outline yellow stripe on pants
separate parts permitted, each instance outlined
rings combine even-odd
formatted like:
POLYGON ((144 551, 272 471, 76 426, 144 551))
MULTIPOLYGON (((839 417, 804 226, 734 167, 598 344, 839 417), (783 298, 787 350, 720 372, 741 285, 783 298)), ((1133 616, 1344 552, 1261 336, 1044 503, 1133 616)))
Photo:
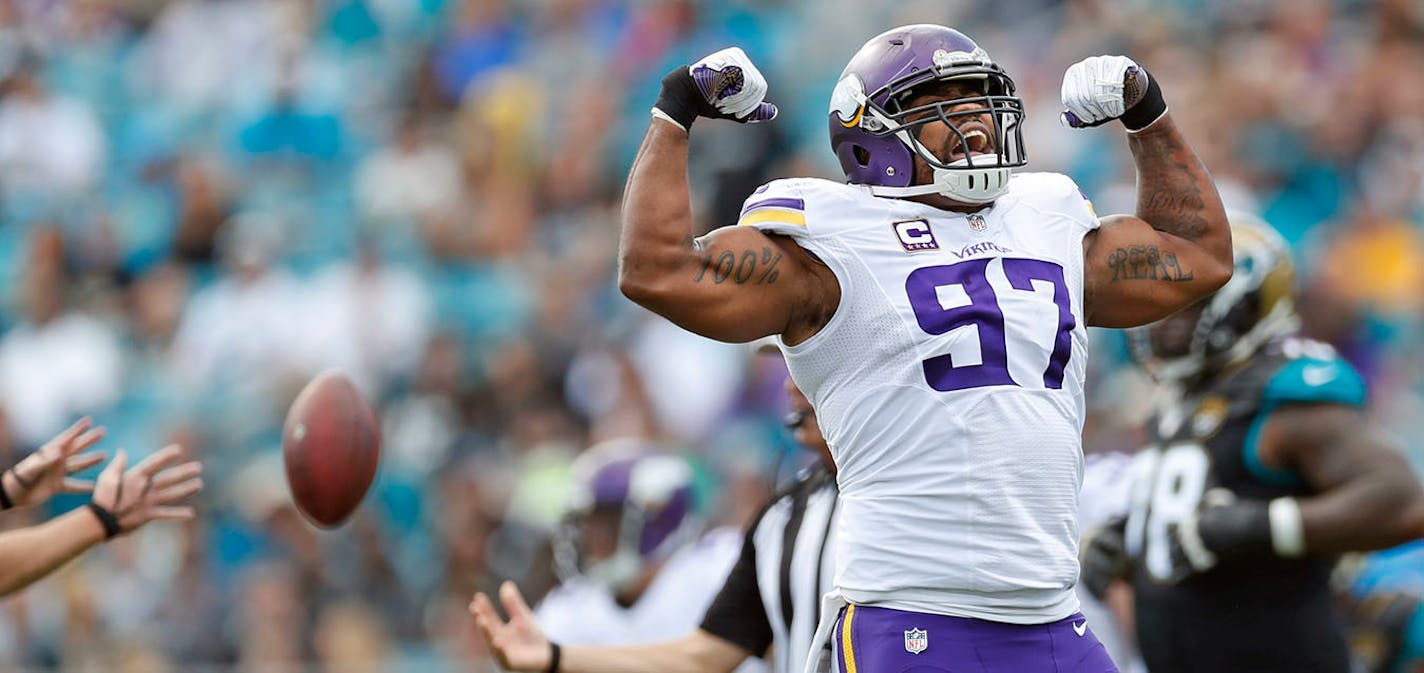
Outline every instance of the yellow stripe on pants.
POLYGON ((852 643, 852 623, 855 607, 854 605, 848 605, 846 611, 842 625, 842 646, 844 654, 846 669, 845 673, 856 673, 857 670, 852 643))

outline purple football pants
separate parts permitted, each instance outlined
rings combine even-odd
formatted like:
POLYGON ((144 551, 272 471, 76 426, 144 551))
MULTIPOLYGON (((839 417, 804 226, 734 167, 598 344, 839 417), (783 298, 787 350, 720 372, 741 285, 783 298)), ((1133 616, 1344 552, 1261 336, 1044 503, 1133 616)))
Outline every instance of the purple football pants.
POLYGON ((1019 625, 866 606, 851 606, 843 609, 835 627, 834 638, 837 664, 841 673, 1118 673, 1104 646, 1095 637, 1081 614, 1048 624, 1019 625))

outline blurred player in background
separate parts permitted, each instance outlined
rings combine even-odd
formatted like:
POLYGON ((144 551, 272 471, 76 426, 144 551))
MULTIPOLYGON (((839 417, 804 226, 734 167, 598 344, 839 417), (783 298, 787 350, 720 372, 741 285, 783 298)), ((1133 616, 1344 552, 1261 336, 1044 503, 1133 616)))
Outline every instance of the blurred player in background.
POLYGON ((1424 673, 1424 539, 1371 554, 1348 554, 1342 557, 1333 577, 1336 593, 1336 602, 1344 618, 1347 637, 1357 670, 1367 673, 1424 673))
MULTIPOLYGON (((1092 530, 1127 514, 1129 508, 1131 455, 1123 452, 1087 452, 1085 456, 1083 478, 1079 504, 1079 525, 1081 530, 1092 530)), ((1081 612, 1088 623, 1095 625, 1094 632, 1119 668, 1124 673, 1144 670, 1132 634, 1133 625, 1131 590, 1123 586, 1115 586, 1103 596, 1094 595, 1081 581, 1076 590, 1081 612)))
POLYGON ((94 483, 69 477, 103 461, 101 453, 83 453, 105 436, 103 427, 92 428, 88 418, 76 422, 42 447, 0 474, 0 509, 37 506, 59 493, 94 493, 90 502, 40 525, 0 533, 0 597, 23 589, 101 542, 131 532, 154 520, 191 520, 195 514, 192 506, 178 504, 202 490, 201 463, 194 461, 180 462, 185 455, 180 447, 171 444, 126 470, 126 455, 122 450, 101 472, 94 483))
POLYGON ((1424 535, 1424 490, 1405 460, 1373 433, 1361 411, 1367 395, 1363 380, 1330 346, 1300 338, 1292 299, 1293 271, 1287 246, 1267 224, 1249 216, 1233 215, 1235 275, 1222 290, 1173 316, 1131 334, 1134 352, 1164 388, 1165 398, 1146 429, 1151 443, 1134 458, 1131 513, 1084 540, 1084 582, 1098 594, 1114 579, 1129 579, 1134 587, 1139 645, 1152 673, 1239 671, 1345 672, 1351 669, 1342 622, 1332 603, 1329 578, 1337 553, 1393 546, 1424 535))
MULTIPOLYGON (((514 583, 501 586, 501 599, 513 615, 542 638, 572 645, 627 645, 660 641, 682 636, 693 630, 737 559, 742 534, 731 527, 704 531, 695 510, 693 467, 684 459, 642 440, 621 439, 604 442, 589 449, 575 461, 569 508, 555 542, 556 563, 563 581, 531 612, 514 583)), ((499 620, 491 612, 481 620, 487 629, 499 620)), ((548 664, 549 647, 546 642, 537 652, 548 664)), ((487 598, 480 594, 473 603, 491 609, 487 598)), ((747 671, 760 670, 760 666, 748 666, 747 671)))
POLYGON ((1113 664, 1078 612, 1077 505, 1081 477, 1087 325, 1126 327, 1155 321, 1219 288, 1231 275, 1229 231, 1216 187, 1172 120, 1156 80, 1126 56, 1091 57, 1068 68, 1062 87, 1065 123, 1077 127, 1122 120, 1138 172, 1138 212, 1099 219, 1070 177, 1012 171, 1027 164, 1021 125, 1025 113, 1013 81, 973 40, 947 27, 926 24, 898 27, 873 38, 851 59, 830 96, 830 141, 850 184, 814 179, 777 180, 748 197, 739 224, 695 239, 688 181, 688 130, 699 116, 755 123, 775 117, 764 79, 740 48, 726 49, 668 74, 625 190, 619 285, 626 295, 684 328, 734 343, 777 334, 794 380, 814 405, 837 465, 842 506, 836 539, 837 574, 817 640, 834 635, 845 670, 1112 671, 1113 664))
MULTIPOLYGON (((819 597, 832 586, 833 561, 829 547, 837 501, 833 462, 809 402, 789 378, 786 385, 792 409, 787 421, 799 445, 816 452, 820 459, 770 500, 747 531, 737 562, 697 628, 680 639, 642 645, 614 647, 561 647, 557 671, 564 673, 730 673, 750 657, 766 658, 775 673, 798 673, 804 669, 819 616, 819 597)), ((510 670, 537 673, 550 670, 554 646, 538 618, 529 611, 511 583, 502 588, 502 598, 511 620, 501 620, 484 594, 477 595, 470 608, 500 664, 510 670)))

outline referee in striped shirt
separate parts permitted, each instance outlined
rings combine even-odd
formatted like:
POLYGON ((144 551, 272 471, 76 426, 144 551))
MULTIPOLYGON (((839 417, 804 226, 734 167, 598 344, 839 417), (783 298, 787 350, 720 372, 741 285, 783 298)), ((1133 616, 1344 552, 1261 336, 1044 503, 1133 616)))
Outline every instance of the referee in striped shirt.
POLYGON ((764 657, 775 673, 803 672, 819 617, 820 597, 830 589, 834 569, 831 546, 837 499, 833 462, 809 402, 788 378, 786 385, 793 409, 787 420, 799 444, 819 452, 820 464, 802 472, 794 483, 780 490, 761 511, 747 533, 741 554, 698 629, 680 640, 631 646, 560 646, 547 640, 535 621, 533 613, 512 581, 500 587, 500 598, 511 619, 503 621, 487 596, 478 593, 469 608, 494 656, 507 670, 534 673, 730 673, 749 657, 764 657))

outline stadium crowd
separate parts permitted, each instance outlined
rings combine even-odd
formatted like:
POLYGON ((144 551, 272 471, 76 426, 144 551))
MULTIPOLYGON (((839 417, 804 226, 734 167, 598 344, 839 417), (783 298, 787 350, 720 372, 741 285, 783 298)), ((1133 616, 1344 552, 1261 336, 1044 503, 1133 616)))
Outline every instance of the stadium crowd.
MULTIPOLYGON (((839 176, 825 139, 826 97, 853 47, 883 27, 920 20, 969 29, 1017 81, 1028 110, 1030 168, 1071 174, 1103 213, 1131 210, 1132 172, 1125 145, 1106 133, 1067 133, 1058 126, 1058 87, 1065 66, 1091 53, 1127 53, 1168 84, 1168 103, 1234 208, 1260 213, 1288 238, 1296 254, 1306 332, 1336 346, 1370 383, 1372 415, 1424 474, 1424 62, 1424 5, 1408 0, 857 1, 841 0, 0 0, 0 462, 11 464, 84 413, 110 429, 103 447, 142 455, 177 440, 206 463, 207 487, 196 524, 143 529, 0 605, 0 671, 366 670, 494 670, 464 609, 472 593, 513 577, 534 598, 554 584, 549 548, 570 460, 597 439, 658 436, 696 459, 707 520, 740 526, 801 456, 781 427, 783 368, 745 349, 693 337, 621 298, 614 283, 619 193, 663 72, 723 46, 739 44, 763 67, 783 116, 774 124, 735 129, 712 121, 694 137, 692 169, 704 228, 730 223, 754 186, 782 174, 839 176), (378 405, 384 435, 382 471, 359 515, 339 532, 315 532, 289 504, 280 459, 282 413, 306 379, 333 366, 349 373, 378 405)), ((1095 452, 1136 450, 1151 384, 1131 364, 1119 333, 1095 331, 1085 446, 1095 452)), ((1424 549, 1394 553, 1367 582, 1424 591, 1424 549)), ((47 512, 5 514, 7 527, 78 504, 60 497, 47 512)))

